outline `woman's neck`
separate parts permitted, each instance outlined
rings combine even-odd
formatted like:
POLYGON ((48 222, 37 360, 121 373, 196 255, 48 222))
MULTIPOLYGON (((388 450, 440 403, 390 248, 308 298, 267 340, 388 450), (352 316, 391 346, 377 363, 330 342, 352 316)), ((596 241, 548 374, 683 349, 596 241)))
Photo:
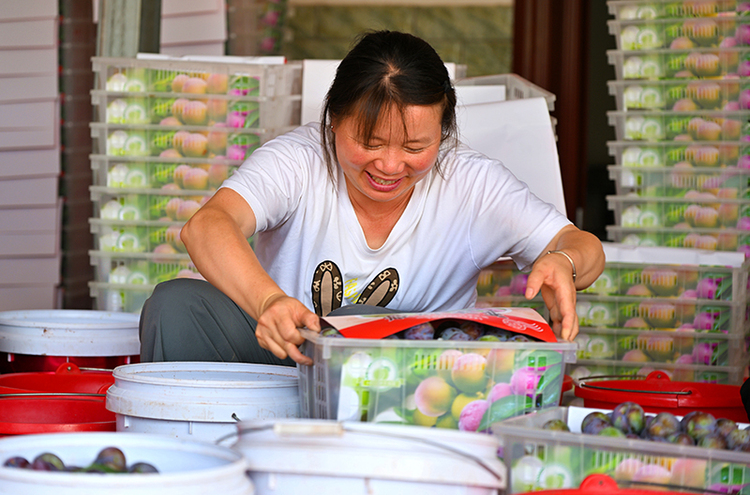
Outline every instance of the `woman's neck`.
POLYGON ((365 236, 366 242, 371 249, 379 249, 385 242, 408 205, 414 191, 413 187, 407 194, 388 202, 375 202, 361 195, 351 193, 352 188, 347 188, 349 198, 357 218, 365 236))

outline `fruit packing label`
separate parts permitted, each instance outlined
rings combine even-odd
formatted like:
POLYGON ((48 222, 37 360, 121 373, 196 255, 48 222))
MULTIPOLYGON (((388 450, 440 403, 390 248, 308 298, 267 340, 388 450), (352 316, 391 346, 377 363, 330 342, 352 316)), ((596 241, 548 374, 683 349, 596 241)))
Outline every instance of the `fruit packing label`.
POLYGON ((382 339, 407 329, 424 323, 447 319, 479 323, 492 327, 527 336, 534 340, 550 343, 558 341, 549 325, 538 312, 530 308, 516 307, 497 307, 495 308, 475 308, 454 311, 425 313, 401 313, 368 315, 332 316, 321 318, 322 329, 333 328, 339 331, 345 338, 364 339, 382 339))

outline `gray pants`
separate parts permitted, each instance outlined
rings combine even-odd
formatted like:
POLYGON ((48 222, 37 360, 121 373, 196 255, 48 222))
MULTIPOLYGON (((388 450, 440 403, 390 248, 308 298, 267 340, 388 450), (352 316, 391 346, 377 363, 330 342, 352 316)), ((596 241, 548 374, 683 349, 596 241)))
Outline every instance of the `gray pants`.
MULTIPOLYGON (((227 296, 208 282, 192 279, 176 279, 158 284, 142 309, 139 330, 141 345, 141 362, 178 361, 210 361, 233 362, 295 366, 294 361, 288 358, 282 360, 260 346, 254 334, 257 322, 227 296)), ((377 314, 395 312, 387 308, 357 304, 340 307, 329 314, 377 314)))

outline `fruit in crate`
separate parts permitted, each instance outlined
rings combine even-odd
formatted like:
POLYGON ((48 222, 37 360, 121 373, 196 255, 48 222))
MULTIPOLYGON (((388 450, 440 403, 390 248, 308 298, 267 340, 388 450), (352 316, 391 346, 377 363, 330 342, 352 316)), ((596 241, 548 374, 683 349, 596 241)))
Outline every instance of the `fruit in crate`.
POLYGON ((70 472, 95 473, 101 474, 114 473, 158 473, 157 469, 152 464, 144 462, 138 462, 128 465, 125 455, 119 448, 110 446, 102 449, 88 466, 83 467, 65 464, 60 457, 52 453, 45 452, 38 455, 30 462, 22 456, 14 456, 7 459, 2 463, 4 467, 41 471, 70 472))
POLYGON ((228 90, 229 78, 227 74, 221 74, 213 73, 208 76, 206 83, 206 92, 210 94, 226 94, 228 90))

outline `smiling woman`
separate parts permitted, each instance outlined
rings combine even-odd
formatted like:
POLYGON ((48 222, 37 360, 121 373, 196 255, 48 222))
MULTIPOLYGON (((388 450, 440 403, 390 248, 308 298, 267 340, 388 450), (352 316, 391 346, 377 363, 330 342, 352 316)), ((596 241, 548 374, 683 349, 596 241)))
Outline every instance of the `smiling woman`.
POLYGON ((387 312, 427 312, 463 309, 474 306, 479 272, 501 257, 512 257, 519 268, 529 270, 526 297, 533 298, 540 290, 550 311, 553 330, 564 339, 572 339, 578 330, 574 293, 594 282, 605 266, 601 244, 595 236, 577 229, 551 205, 538 199, 501 164, 459 143, 456 131, 456 96, 443 61, 427 42, 410 34, 380 30, 364 34, 341 63, 326 97, 320 123, 311 123, 274 139, 257 150, 182 229, 181 237, 195 265, 208 282, 184 279, 161 283, 144 306, 141 319, 141 361, 189 361, 216 360, 282 364, 312 364, 297 348, 304 340, 297 328, 320 330, 319 317, 329 314, 387 312), (255 250, 245 240, 254 235, 255 250))

